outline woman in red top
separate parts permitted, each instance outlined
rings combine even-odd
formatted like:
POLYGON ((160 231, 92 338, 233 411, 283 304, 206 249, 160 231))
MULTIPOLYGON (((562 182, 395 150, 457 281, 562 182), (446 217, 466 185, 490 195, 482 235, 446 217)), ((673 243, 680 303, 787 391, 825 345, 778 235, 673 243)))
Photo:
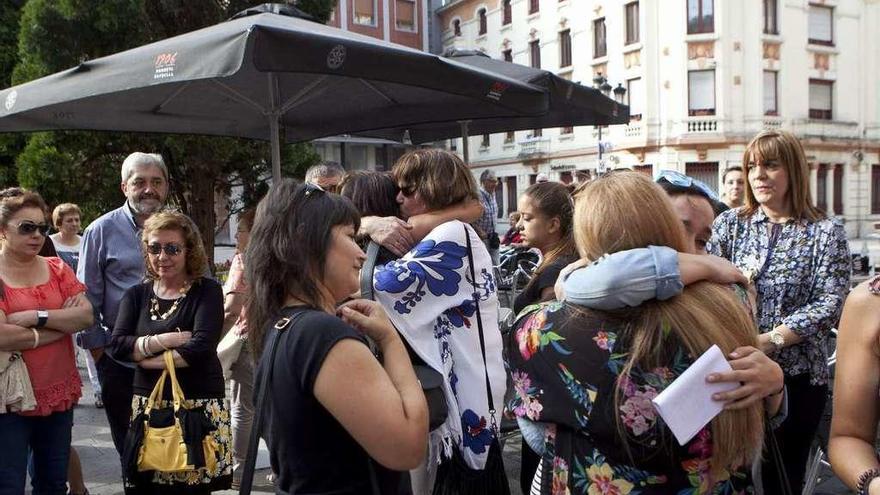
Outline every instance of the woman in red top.
POLYGON ((72 410, 81 394, 81 383, 75 363, 75 356, 71 334, 93 323, 92 307, 83 296, 85 288, 76 278, 72 270, 59 258, 43 258, 37 254, 45 243, 48 230, 47 207, 39 194, 27 191, 20 195, 0 199, 0 313, 6 316, 6 323, 0 325, 0 349, 22 352, 36 400, 36 409, 0 415, 0 438, 4 439, 0 453, 0 494, 24 494, 29 450, 33 453, 32 493, 65 493, 72 426, 72 410))

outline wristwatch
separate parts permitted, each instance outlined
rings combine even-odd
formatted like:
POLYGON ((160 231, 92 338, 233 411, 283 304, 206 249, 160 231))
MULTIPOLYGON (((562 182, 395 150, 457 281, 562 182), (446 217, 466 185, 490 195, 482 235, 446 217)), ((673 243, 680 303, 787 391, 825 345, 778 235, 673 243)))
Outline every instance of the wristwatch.
POLYGON ((34 328, 43 328, 47 324, 49 315, 47 310, 38 309, 36 313, 37 313, 37 323, 34 328))
POLYGON ((783 348, 785 344, 785 340, 783 335, 781 331, 777 330, 773 330, 768 333, 770 342, 774 345, 777 352, 783 348))

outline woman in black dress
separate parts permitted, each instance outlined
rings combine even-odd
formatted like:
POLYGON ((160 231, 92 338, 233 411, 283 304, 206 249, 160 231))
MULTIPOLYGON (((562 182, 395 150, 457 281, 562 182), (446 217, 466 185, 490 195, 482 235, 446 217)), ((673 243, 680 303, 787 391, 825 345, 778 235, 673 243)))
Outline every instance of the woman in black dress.
MULTIPOLYGON (((138 367, 135 373, 132 418, 136 418, 145 410, 148 399, 165 366, 162 353, 172 349, 177 376, 186 400, 184 408, 204 408, 204 414, 214 429, 210 433, 217 447, 213 456, 205 459, 205 465, 192 470, 177 472, 145 471, 125 479, 126 486, 136 493, 173 493, 200 494, 230 488, 232 477, 230 418, 221 366, 216 354, 223 320, 223 299, 221 287, 216 281, 202 277, 206 270, 207 259, 199 233, 191 219, 181 213, 163 212, 150 217, 145 223, 142 237, 147 276, 146 281, 127 290, 123 297, 110 345, 115 359, 137 362, 138 367)), ((170 407, 171 387, 166 384, 163 401, 158 407, 170 407)))

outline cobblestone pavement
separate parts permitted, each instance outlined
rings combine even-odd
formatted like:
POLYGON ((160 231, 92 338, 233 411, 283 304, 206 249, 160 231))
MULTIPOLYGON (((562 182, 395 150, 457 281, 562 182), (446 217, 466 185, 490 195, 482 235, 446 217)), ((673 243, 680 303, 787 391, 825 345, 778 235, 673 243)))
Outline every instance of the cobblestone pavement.
MULTIPOLYGON (((84 369, 81 372, 84 384, 83 397, 74 414, 73 445, 80 455, 87 487, 92 495, 114 495, 123 493, 121 481, 118 457, 112 442, 104 411, 95 407, 93 393, 84 369)), ((504 445, 504 456, 511 488, 511 495, 522 495, 519 486, 519 463, 520 441, 519 437, 514 437, 504 445)), ((828 469, 821 472, 821 480, 814 494, 818 495, 845 494, 850 493, 833 475, 828 469)), ((254 492, 273 492, 272 485, 266 482, 267 468, 258 471, 255 477, 254 492)), ((257 465, 267 465, 265 451, 257 465)), ((237 493, 231 490, 217 493, 228 495, 237 493)))

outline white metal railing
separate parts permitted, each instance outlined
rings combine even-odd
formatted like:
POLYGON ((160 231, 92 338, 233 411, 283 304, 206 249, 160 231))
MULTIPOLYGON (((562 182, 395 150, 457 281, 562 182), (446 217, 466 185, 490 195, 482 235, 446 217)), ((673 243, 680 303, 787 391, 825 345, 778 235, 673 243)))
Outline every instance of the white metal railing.
POLYGON ((529 156, 548 153, 550 150, 550 141, 549 137, 537 136, 539 137, 529 137, 519 141, 520 149, 519 156, 529 156))
POLYGON ((643 135, 644 131, 644 126, 639 122, 635 123, 631 123, 625 126, 624 131, 624 136, 628 138, 639 137, 643 135))
POLYGON ((684 122, 686 122, 686 132, 690 134, 717 133, 722 131, 722 127, 719 120, 715 117, 696 117, 694 118, 690 118, 684 122))

